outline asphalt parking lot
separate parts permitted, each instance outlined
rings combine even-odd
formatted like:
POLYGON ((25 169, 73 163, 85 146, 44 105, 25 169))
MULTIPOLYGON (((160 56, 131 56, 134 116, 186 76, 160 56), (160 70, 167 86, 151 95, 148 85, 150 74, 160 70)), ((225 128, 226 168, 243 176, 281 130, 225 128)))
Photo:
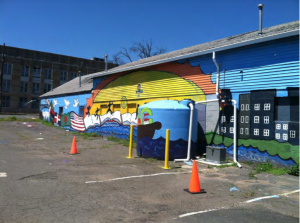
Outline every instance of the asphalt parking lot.
POLYGON ((135 158, 127 159, 129 148, 101 137, 84 137, 57 127, 49 127, 37 122, 24 122, 10 121, 0 123, 0 204, 1 222, 174 222, 218 222, 299 222, 299 178, 291 175, 276 176, 264 173, 258 174, 256 178, 249 178, 250 167, 244 164, 242 170, 236 167, 218 168, 209 168, 204 164, 198 164, 199 175, 201 187, 208 193, 192 195, 182 190, 188 188, 191 175, 191 166, 185 163, 176 163, 170 162, 171 170, 161 169, 165 162, 152 159, 135 158), (70 155, 71 144, 76 135, 78 155, 70 155))

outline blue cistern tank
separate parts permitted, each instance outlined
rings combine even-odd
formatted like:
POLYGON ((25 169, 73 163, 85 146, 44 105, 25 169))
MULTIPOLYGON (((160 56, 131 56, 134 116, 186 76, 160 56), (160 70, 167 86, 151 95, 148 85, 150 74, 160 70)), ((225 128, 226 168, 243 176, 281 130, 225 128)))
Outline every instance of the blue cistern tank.
POLYGON ((191 109, 189 105, 191 103, 194 109, 193 111, 191 141, 191 157, 196 155, 197 139, 197 111, 195 108, 194 101, 190 100, 184 100, 180 101, 172 100, 161 100, 144 104, 138 108, 137 147, 137 156, 149 158, 165 159, 166 130, 170 128, 169 156, 169 160, 187 158, 187 154, 191 109))

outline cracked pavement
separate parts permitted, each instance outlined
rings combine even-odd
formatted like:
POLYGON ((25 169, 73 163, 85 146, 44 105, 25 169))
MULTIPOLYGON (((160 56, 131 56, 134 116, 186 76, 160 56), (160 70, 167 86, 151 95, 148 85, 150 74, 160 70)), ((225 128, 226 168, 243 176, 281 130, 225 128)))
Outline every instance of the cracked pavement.
POLYGON ((163 170, 164 161, 140 158, 126 159, 128 148, 100 137, 85 139, 81 136, 76 135, 78 155, 69 155, 74 134, 57 127, 48 127, 38 123, 31 123, 31 129, 21 122, 0 122, 0 173, 7 172, 7 177, 0 177, 0 222, 138 222, 200 222, 235 222, 239 220, 246 222, 299 222, 299 192, 294 193, 284 196, 247 203, 245 202, 254 198, 288 193, 299 189, 299 177, 286 175, 276 176, 264 173, 258 174, 256 179, 249 178, 250 167, 244 164, 242 170, 236 167, 218 168, 209 168, 203 164, 198 164, 201 187, 206 190, 206 194, 191 195, 182 190, 189 187, 191 166, 181 163, 170 162, 171 170, 163 170), (147 175, 169 172, 181 172, 181 174, 165 174, 148 177, 127 178, 110 181, 111 179, 132 176, 147 175), (179 216, 192 212, 204 212, 185 217, 179 216), (229 191, 233 187, 237 187, 239 191, 229 191), (97 181, 87 185, 86 181, 97 181))

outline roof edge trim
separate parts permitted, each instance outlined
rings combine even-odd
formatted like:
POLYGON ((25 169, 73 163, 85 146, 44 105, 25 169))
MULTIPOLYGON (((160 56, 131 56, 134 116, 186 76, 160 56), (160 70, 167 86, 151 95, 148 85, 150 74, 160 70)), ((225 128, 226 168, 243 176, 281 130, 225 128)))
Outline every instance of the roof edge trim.
POLYGON ((216 52, 230 49, 244 46, 253 44, 258 43, 274 40, 282 38, 289 37, 296 35, 299 35, 299 29, 291 31, 282 33, 281 33, 274 35, 260 37, 262 36, 260 36, 257 38, 240 42, 228 45, 225 45, 221 47, 209 49, 208 50, 200 51, 195 53, 191 53, 183 55, 165 59, 142 64, 128 67, 122 69, 110 71, 108 70, 107 72, 98 74, 97 73, 88 77, 85 78, 90 79, 91 79, 111 74, 142 68, 155 65, 184 59, 214 52, 216 52))

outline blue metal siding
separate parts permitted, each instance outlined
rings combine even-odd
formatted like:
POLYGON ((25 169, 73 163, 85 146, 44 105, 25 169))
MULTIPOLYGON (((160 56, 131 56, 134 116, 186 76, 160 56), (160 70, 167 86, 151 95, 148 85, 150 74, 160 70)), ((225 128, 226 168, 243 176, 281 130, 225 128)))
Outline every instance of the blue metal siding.
MULTIPOLYGON (((292 36, 294 37, 284 38, 263 43, 246 46, 220 52, 216 52, 216 59, 220 66, 220 88, 230 89, 232 93, 244 93, 253 90, 271 89, 286 90, 286 87, 299 87, 299 36, 292 36)), ((200 66, 201 70, 206 74, 212 73, 211 79, 213 83, 216 83, 216 67, 212 60, 212 54, 187 59, 192 66, 200 66)), ((185 62, 187 60, 180 60, 179 63, 185 62)))

